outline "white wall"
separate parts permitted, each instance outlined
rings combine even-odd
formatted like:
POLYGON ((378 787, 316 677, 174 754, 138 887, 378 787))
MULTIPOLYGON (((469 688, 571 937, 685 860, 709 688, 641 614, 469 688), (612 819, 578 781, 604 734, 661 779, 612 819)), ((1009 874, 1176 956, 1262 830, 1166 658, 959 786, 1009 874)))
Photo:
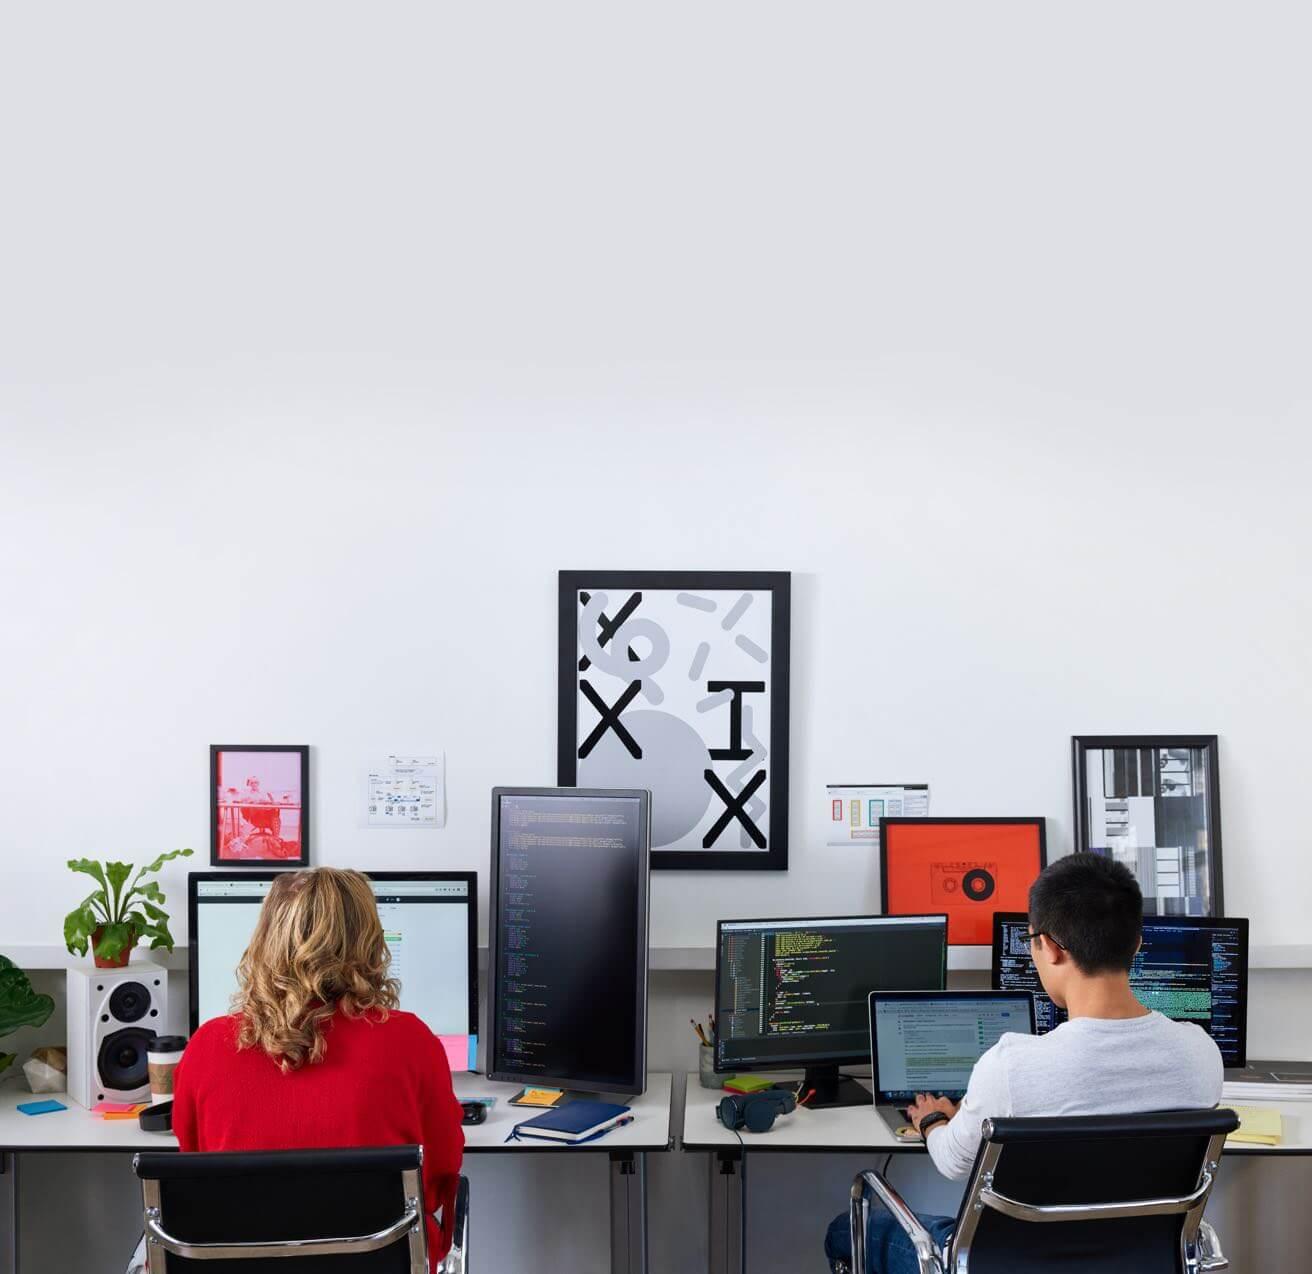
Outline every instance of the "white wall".
POLYGON ((69 854, 141 854, 186 843, 207 853, 208 743, 311 743, 315 860, 377 867, 486 865, 491 785, 554 781, 554 573, 560 565, 782 567, 794 570, 792 869, 788 875, 660 876, 654 892, 653 941, 707 945, 716 916, 876 902, 877 866, 870 856, 818 847, 803 810, 826 778, 928 779, 937 813, 1046 813, 1054 850, 1070 845, 1069 735, 1076 731, 1217 731, 1221 736, 1227 906, 1254 919, 1255 942, 1297 941, 1305 934, 1312 861, 1293 790, 1308 764, 1306 505, 1299 490, 1308 444, 1274 423, 1098 422, 1079 406, 1080 430, 1008 417, 977 381, 980 422, 924 420, 906 370, 844 383, 844 411, 741 400, 780 395, 780 374, 765 366, 732 398, 707 407, 708 384, 686 369, 653 389, 608 383, 604 404, 560 377, 566 407, 535 376, 516 407, 491 375, 454 404, 445 373, 401 409, 345 425, 337 391, 309 384, 322 425, 280 421, 273 405, 197 426, 178 403, 168 430, 149 401, 135 420, 81 406, 56 428, 38 429, 23 415, 9 438, 3 535, 10 546, 4 732, 0 732, 0 782, 11 870, 4 922, 13 942, 57 941, 60 917, 81 894, 62 866, 69 854), (439 835, 360 830, 361 769, 372 754, 438 745, 448 749, 449 823, 439 835))
MULTIPOLYGON (((668 5, 640 14, 606 5, 409 5, 39 6, 7 13, 0 39, 0 840, 0 945, 57 941, 61 916, 80 895, 62 860, 206 844, 207 744, 266 740, 312 744, 315 861, 382 866, 484 866, 489 786, 554 778, 554 577, 560 567, 773 568, 794 574, 793 869, 786 877, 662 875, 653 894, 656 943, 705 945, 715 916, 874 902, 875 864, 815 846, 803 810, 820 782, 853 776, 929 780, 937 813, 1044 813, 1055 852, 1070 844, 1069 734, 1088 730, 1219 732, 1228 910, 1252 917, 1255 943, 1306 942, 1312 863, 1297 794, 1309 764, 1309 313, 1308 12, 1295 4, 1165 3, 1153 5, 668 5), (359 766, 374 752, 436 745, 448 749, 449 823, 436 837, 357 828, 359 766)), ((1309 1055, 1307 976, 1269 977, 1268 1044, 1309 1055)), ((184 869, 164 878, 176 906, 184 869)))
POLYGON ((3 923, 12 942, 52 941, 79 888, 62 867, 69 854, 141 854, 186 843, 207 853, 207 746, 213 742, 311 743, 314 859, 380 867, 485 865, 491 785, 554 781, 555 573, 560 566, 782 567, 794 570, 792 868, 788 875, 660 876, 654 891, 653 941, 706 945, 716 916, 876 902, 873 858, 817 846, 804 810, 826 778, 929 780, 936 813, 1047 814, 1054 851, 1070 841, 1070 733, 1211 730, 1220 733, 1227 909, 1253 918, 1255 942, 1298 942, 1306 932, 1312 863, 1294 789, 1309 763, 1305 479, 1309 443, 1282 422, 1099 418, 1088 404, 1070 403, 1045 422, 1033 392, 966 372, 972 404, 945 405, 928 363, 886 369, 745 367, 732 387, 723 368, 519 373, 412 367, 386 385, 293 383, 277 359, 240 392, 268 397, 259 409, 230 402, 226 381, 206 387, 207 404, 155 400, 148 379, 94 396, 50 386, 64 417, 43 428, 23 409, 7 433, 2 535, 9 548, 0 779, 10 871, 3 923), (440 834, 360 830, 361 769, 372 754, 437 745, 448 749, 449 822, 440 834), (314 400, 282 417, 289 395, 314 400))

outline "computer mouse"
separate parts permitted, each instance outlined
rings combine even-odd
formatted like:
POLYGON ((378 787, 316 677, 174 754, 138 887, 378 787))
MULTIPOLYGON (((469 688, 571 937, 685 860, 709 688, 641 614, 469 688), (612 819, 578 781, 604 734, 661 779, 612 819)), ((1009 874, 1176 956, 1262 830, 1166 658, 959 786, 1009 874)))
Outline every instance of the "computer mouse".
POLYGON ((487 1108, 482 1102, 461 1102, 463 1114, 462 1121, 463 1126, 479 1125, 485 1122, 487 1117, 487 1108))

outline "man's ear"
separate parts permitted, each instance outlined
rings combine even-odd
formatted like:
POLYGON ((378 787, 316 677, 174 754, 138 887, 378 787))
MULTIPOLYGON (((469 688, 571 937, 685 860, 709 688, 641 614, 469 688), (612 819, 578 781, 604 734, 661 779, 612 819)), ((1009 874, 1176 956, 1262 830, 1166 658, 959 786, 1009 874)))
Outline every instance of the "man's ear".
POLYGON ((1045 957, 1049 963, 1055 965, 1063 963, 1068 957, 1068 953, 1045 935, 1040 935, 1038 940, 1042 944, 1045 957))

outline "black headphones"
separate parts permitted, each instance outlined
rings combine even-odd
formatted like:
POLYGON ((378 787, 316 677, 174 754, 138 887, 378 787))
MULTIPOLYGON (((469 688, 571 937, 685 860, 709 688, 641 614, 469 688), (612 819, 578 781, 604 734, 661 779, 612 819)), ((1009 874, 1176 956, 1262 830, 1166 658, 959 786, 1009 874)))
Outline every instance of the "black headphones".
POLYGON ((737 1131, 744 1128, 752 1133, 764 1133, 770 1130, 778 1117, 793 1112, 796 1107, 796 1099, 790 1091, 771 1089, 759 1093, 727 1096, 720 1101, 717 1108, 717 1118, 728 1130, 737 1131))

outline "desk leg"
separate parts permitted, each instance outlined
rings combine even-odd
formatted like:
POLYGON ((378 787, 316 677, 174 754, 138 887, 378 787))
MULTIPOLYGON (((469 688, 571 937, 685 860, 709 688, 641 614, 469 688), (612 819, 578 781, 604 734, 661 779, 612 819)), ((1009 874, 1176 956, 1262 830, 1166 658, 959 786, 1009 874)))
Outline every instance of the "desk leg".
POLYGON ((19 1204, 17 1186, 17 1169, 18 1157, 15 1152, 0 1153, 0 1235, 4 1235, 3 1246, 0 1250, 0 1274, 17 1274, 18 1266, 19 1220, 19 1204))
POLYGON ((648 1261, 646 1155, 642 1153, 613 1152, 610 1157, 610 1190, 611 1274, 646 1274, 648 1261))
POLYGON ((708 1169, 710 1178, 708 1227, 709 1243, 709 1274, 746 1274, 746 1160, 739 1150, 719 1152, 710 1159, 708 1169))

